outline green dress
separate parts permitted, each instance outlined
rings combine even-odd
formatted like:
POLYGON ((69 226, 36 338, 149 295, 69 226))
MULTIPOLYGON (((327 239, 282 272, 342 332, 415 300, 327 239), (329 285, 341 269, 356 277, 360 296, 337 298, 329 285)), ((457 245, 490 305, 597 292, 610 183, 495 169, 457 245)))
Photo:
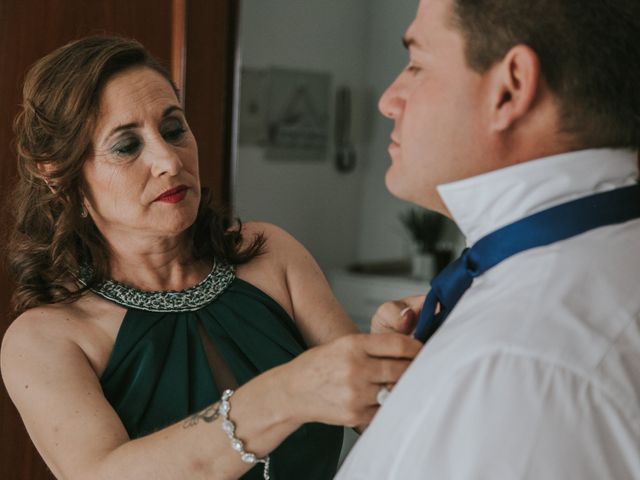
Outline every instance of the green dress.
MULTIPOLYGON (((142 292, 112 281, 105 282, 93 291, 103 297, 127 308, 110 359, 100 380, 105 396, 118 414, 132 439, 139 437, 178 422, 219 400, 221 393, 213 377, 201 335, 205 333, 240 386, 262 372, 291 360, 305 350, 305 343, 290 317, 278 303, 256 287, 235 277, 233 268, 217 262, 208 277, 196 286, 179 292, 142 292)), ((332 479, 335 475, 342 442, 343 428, 314 423, 303 425, 271 453, 270 478, 277 480, 293 479, 316 480, 332 479)), ((241 479, 262 479, 262 464, 258 464, 241 479)), ((219 422, 214 422, 210 428, 221 428, 219 422)), ((235 419, 240 429, 243 419, 235 419)))

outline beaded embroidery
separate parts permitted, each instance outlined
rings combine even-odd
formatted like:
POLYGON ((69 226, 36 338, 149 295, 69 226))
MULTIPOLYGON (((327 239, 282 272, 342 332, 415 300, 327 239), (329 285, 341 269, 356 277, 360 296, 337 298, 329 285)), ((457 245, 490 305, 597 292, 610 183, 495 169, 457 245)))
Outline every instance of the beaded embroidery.
MULTIPOLYGON (((231 283, 235 278, 234 267, 226 264, 215 262, 211 272, 201 282, 194 286, 181 291, 141 291, 112 280, 107 280, 95 287, 90 288, 93 292, 107 299, 125 307, 154 312, 180 312, 195 311, 207 305, 217 298, 231 283)), ((85 268, 79 281, 86 286, 86 279, 91 278, 91 269, 85 268)))

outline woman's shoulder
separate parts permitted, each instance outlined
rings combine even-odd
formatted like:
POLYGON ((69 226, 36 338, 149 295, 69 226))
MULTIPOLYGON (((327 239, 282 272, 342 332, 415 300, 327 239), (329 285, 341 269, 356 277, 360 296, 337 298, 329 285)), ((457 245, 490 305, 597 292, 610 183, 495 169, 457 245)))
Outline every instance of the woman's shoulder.
POLYGON ((77 308, 72 304, 45 304, 27 310, 14 319, 7 329, 3 339, 3 345, 9 342, 17 341, 14 339, 19 339, 22 344, 36 342, 44 338, 59 337, 64 335, 65 328, 60 328, 77 316, 77 308))
POLYGON ((86 313, 82 300, 71 303, 47 304, 28 309, 11 322, 3 337, 1 352, 3 361, 7 355, 12 355, 16 349, 24 354, 30 351, 53 346, 62 342, 69 341, 72 337, 72 333, 77 320, 86 313))
POLYGON ((242 236, 243 246, 247 245, 254 241, 257 235, 262 235, 264 242, 261 254, 252 259, 247 265, 253 268, 269 270, 280 274, 285 282, 293 270, 302 269, 317 268, 317 264, 310 253, 303 244, 282 228, 273 224, 262 222, 249 222, 242 225, 242 236))
POLYGON ((265 239, 265 253, 253 259, 247 264, 237 268, 237 276, 252 283, 262 289, 279 302, 291 316, 300 330, 308 345, 316 345, 324 343, 342 334, 355 332, 355 328, 342 309, 333 295, 329 285, 320 267, 308 250, 291 235, 279 227, 266 223, 248 223, 246 235, 250 240, 254 235, 262 233, 265 239))
POLYGON ((265 222, 252 222, 242 223, 242 236, 243 246, 250 244, 255 239, 257 235, 262 235, 264 239, 264 254, 275 260, 286 262, 291 260, 297 254, 303 254, 308 253, 306 249, 296 238, 279 226, 265 222))
POLYGON ((288 275, 292 264, 298 264, 300 255, 309 255, 302 245, 283 229, 273 224, 262 222, 248 222, 242 224, 242 235, 243 247, 251 244, 259 234, 263 237, 264 242, 261 254, 253 258, 247 263, 236 266, 236 276, 262 290, 280 304, 293 317, 293 310, 288 275))
POLYGON ((72 309, 69 305, 42 305, 28 310, 19 315, 8 327, 3 337, 0 349, 0 367, 5 384, 10 394, 17 383, 21 383, 24 378, 30 379, 47 365, 54 364, 59 360, 59 356, 70 346, 70 324, 73 316, 72 309))
POLYGON ((38 363, 54 362, 69 352, 82 352, 83 356, 95 369, 101 362, 102 350, 107 350, 112 346, 111 342, 115 337, 122 315, 120 307, 110 305, 106 302, 99 299, 93 294, 88 293, 73 302, 41 305, 25 311, 11 322, 4 335, 0 349, 0 364, 4 378, 7 370, 19 371, 23 367, 34 366, 38 363))
POLYGON ((272 240, 276 241, 286 239, 294 239, 293 236, 282 228, 272 223, 255 221, 249 221, 251 222, 242 223, 242 231, 243 241, 249 242, 257 235, 263 235, 266 240, 272 240))

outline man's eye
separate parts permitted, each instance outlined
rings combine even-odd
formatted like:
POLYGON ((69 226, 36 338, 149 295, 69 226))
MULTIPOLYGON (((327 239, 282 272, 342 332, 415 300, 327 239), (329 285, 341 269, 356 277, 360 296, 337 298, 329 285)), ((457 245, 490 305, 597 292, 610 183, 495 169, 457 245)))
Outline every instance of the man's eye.
POLYGON ((120 156, 129 156, 137 153, 140 147, 140 142, 137 140, 127 140, 117 143, 112 149, 113 153, 120 156))
POLYGON ((420 71, 421 69, 421 68, 413 64, 409 64, 406 68, 407 71, 414 74, 420 71))

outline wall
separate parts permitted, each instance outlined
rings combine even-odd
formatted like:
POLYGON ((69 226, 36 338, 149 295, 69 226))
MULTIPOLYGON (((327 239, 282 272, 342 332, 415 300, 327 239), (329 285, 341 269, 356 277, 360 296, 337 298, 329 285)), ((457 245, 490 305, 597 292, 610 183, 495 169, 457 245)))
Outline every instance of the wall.
MULTIPOLYGON (((332 72, 334 85, 347 84, 353 87, 356 103, 354 128, 358 152, 358 168, 347 176, 333 169, 331 154, 325 161, 276 161, 264 159, 262 148, 239 146, 233 190, 236 212, 243 218, 272 222, 288 230, 308 248, 326 271, 357 261, 372 261, 408 257, 410 243, 398 219, 399 213, 411 206, 389 194, 384 184, 384 176, 390 161, 387 150, 392 123, 377 111, 377 102, 382 93, 406 64, 408 57, 400 40, 415 15, 418 0, 320 0, 244 0, 240 28, 241 59, 244 66, 259 68, 279 66, 332 72)), ((460 242, 452 230, 448 235, 451 241, 460 242)))
MULTIPOLYGON (((233 190, 234 211, 244 220, 260 220, 277 224, 291 233, 308 248, 323 268, 327 269, 348 264, 355 259, 358 230, 363 166, 348 174, 339 173, 332 165, 332 151, 324 161, 302 160, 297 161, 265 159, 261 147, 239 146, 233 190)), ((357 88, 365 83, 369 0, 325 0, 321 1, 261 0, 243 0, 240 29, 241 62, 245 67, 262 68, 274 66, 332 72, 333 86, 345 84, 357 88)), ((356 146, 360 160, 363 153, 362 134, 356 146)))
POLYGON ((369 29, 367 66, 366 74, 367 87, 375 101, 370 104, 371 137, 367 147, 367 161, 363 173, 363 184, 356 254, 358 260, 363 261, 402 257, 408 255, 408 243, 398 218, 398 213, 410 207, 408 204, 393 197, 387 190, 384 184, 384 176, 390 161, 387 149, 392 128, 392 121, 382 116, 377 109, 377 100, 395 77, 407 63, 408 56, 402 44, 401 39, 414 16, 418 4, 417 0, 371 0, 371 12, 369 29))

